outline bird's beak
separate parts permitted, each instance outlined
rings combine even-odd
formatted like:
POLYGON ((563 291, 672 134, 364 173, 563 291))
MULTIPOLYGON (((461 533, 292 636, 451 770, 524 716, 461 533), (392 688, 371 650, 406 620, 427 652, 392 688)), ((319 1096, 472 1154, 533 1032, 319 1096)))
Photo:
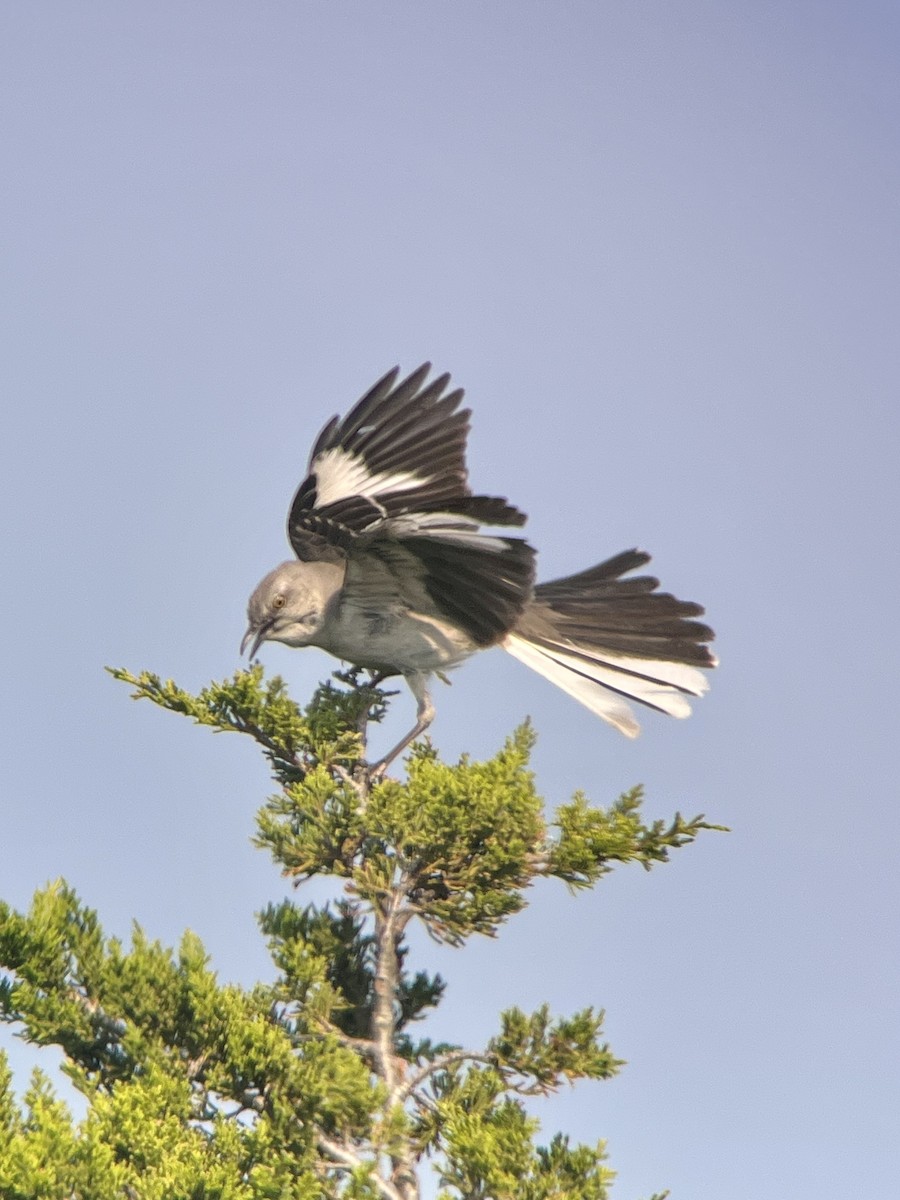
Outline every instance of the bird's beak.
POLYGON ((255 659, 261 645, 266 639, 269 627, 266 623, 260 626, 250 625, 244 635, 241 642, 240 651, 241 656, 243 656, 249 644, 249 658, 251 662, 255 659))

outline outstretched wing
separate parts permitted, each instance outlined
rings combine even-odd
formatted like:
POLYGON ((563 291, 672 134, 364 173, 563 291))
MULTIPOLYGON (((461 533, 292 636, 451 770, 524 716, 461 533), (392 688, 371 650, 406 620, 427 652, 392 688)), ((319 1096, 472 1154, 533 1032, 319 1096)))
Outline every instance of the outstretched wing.
POLYGON ((322 429, 312 449, 307 475, 293 499, 288 519, 288 537, 297 556, 306 561, 374 555, 397 571, 401 592, 404 570, 423 584, 440 611, 464 627, 479 644, 488 645, 510 629, 532 592, 534 552, 524 540, 481 533, 481 525, 521 526, 526 516, 502 498, 472 495, 464 457, 471 410, 460 408, 463 389, 447 390, 451 379, 447 373, 426 384, 431 365, 426 363, 398 383, 399 367, 392 370, 374 385, 342 420, 335 417, 322 429), (407 554, 388 552, 399 544, 407 554))
POLYGON ((446 373, 424 387, 431 366, 427 362, 398 384, 399 368, 394 368, 374 385, 344 418, 333 417, 319 434, 310 456, 308 474, 294 497, 288 519, 288 537, 299 558, 318 557, 319 538, 348 550, 360 535, 371 537, 408 529, 409 522, 390 531, 383 526, 394 518, 439 513, 454 514, 474 522, 495 525, 523 525, 526 516, 499 498, 471 495, 464 458, 471 410, 458 408, 464 394, 462 389, 445 392, 451 379, 446 373))

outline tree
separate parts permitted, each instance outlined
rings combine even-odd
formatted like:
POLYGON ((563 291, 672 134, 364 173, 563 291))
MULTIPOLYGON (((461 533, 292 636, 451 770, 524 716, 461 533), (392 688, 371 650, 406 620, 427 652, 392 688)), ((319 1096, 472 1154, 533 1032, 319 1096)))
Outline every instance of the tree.
POLYGON ((415 1025, 441 1002, 444 980, 408 967, 407 929, 418 920, 436 940, 460 946, 476 933, 491 936, 524 905, 524 890, 540 877, 556 877, 575 889, 593 886, 619 862, 653 867, 710 826, 701 819, 643 823, 639 788, 603 810, 578 795, 547 823, 528 763, 533 731, 524 724, 489 761, 443 764, 429 744, 418 744, 408 758, 406 781, 371 779, 363 760, 367 722, 383 717, 387 695, 352 671, 321 687, 304 711, 288 695, 282 682, 255 667, 193 695, 148 673, 111 672, 141 697, 220 731, 241 731, 260 745, 279 788, 258 813, 256 841, 296 884, 323 873, 341 881, 341 899, 317 907, 282 898, 258 916, 277 971, 275 981, 247 989, 219 982, 197 937, 187 932, 174 953, 135 928, 130 948, 104 935, 96 915, 63 880, 37 894, 27 915, 0 904, 0 1015, 33 1043, 61 1047, 65 1072, 88 1101, 87 1116, 76 1122, 39 1070, 20 1104, 14 1096, 7 1062, 0 1054, 0 1195, 11 1200, 314 1200, 415 1200, 427 1159, 439 1173, 442 1200, 603 1200, 611 1180, 602 1145, 573 1147, 562 1134, 541 1147, 523 1098, 550 1093, 568 1081, 611 1078, 621 1065, 602 1039, 602 1013, 591 1008, 567 1017, 512 1009, 500 1014, 496 1035, 478 1051, 416 1037, 415 1025))

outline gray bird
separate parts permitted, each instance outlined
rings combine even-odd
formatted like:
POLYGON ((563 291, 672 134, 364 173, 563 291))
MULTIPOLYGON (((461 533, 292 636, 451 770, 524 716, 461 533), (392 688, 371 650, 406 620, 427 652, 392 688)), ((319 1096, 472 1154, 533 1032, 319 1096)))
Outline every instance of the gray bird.
POLYGON ((658 581, 650 576, 622 577, 651 560, 645 552, 631 549, 576 575, 534 586, 535 551, 524 539, 482 530, 524 525, 526 515, 501 498, 471 494, 464 457, 471 410, 460 408, 463 389, 448 391, 449 374, 426 383, 431 367, 426 363, 398 384, 399 367, 382 377, 343 418, 333 417, 319 434, 310 456, 307 476, 296 492, 288 515, 287 536, 298 559, 277 566, 259 583, 248 603, 248 627, 240 648, 254 658, 264 641, 317 647, 381 677, 403 674, 417 702, 417 724, 370 772, 377 775, 430 725, 435 713, 428 681, 479 651, 498 644, 631 738, 640 731, 627 699, 676 717, 690 715, 688 696, 702 696, 709 684, 699 669, 717 665, 707 645, 715 634, 699 620, 704 608, 657 591, 658 581))

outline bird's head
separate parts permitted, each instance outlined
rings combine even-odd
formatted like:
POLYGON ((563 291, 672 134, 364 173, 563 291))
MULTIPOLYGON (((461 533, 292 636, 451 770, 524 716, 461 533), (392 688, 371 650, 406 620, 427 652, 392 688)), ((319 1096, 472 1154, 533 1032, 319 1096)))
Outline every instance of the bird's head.
POLYGON ((314 644, 316 636, 327 616, 329 605, 342 585, 343 568, 331 562, 312 562, 290 561, 282 564, 266 575, 253 592, 248 603, 248 627, 241 644, 241 655, 249 648, 249 658, 254 659, 263 641, 277 641, 295 647, 314 644))

